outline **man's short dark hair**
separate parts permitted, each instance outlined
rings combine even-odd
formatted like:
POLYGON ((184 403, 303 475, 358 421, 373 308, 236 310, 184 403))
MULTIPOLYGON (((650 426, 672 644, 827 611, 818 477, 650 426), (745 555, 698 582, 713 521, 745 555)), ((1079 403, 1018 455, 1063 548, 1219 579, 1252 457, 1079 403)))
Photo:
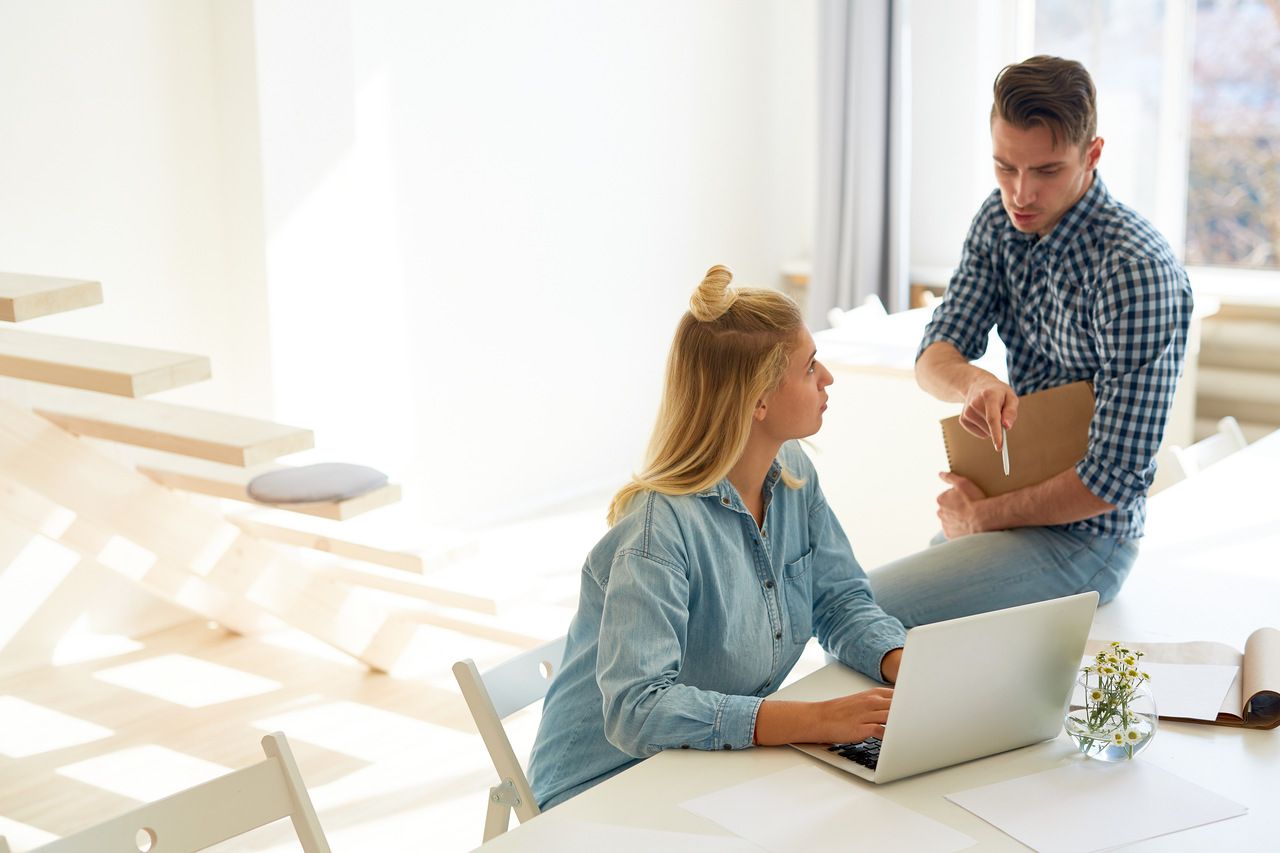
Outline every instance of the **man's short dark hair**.
POLYGON ((1077 61, 1050 56, 1038 55, 1016 64, 1009 65, 1000 71, 995 80, 991 120, 998 118, 1023 130, 1042 125, 1049 130, 1055 148, 1061 140, 1082 147, 1092 141, 1096 135, 1096 94, 1094 84, 1087 70, 1077 61))

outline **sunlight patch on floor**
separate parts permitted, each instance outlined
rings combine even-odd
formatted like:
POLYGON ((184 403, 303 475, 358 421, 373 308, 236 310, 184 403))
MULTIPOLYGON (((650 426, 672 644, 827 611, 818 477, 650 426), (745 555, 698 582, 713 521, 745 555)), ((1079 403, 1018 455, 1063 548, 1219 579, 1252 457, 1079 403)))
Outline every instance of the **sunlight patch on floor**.
POLYGON ((149 744, 116 751, 59 768, 57 774, 142 802, 155 800, 203 783, 230 772, 230 768, 154 744, 149 744))
POLYGON ((291 742, 304 742, 366 761, 373 762, 410 754, 429 757, 428 766, 475 745, 472 739, 452 729, 422 720, 353 701, 339 701, 287 712, 253 721, 252 725, 264 732, 284 731, 291 742))
POLYGON ((0 696, 0 719, 5 723, 0 728, 0 753, 16 759, 91 742, 113 735, 112 730, 85 720, 12 696, 0 696))
POLYGON ((263 677, 182 654, 169 654, 99 671, 93 675, 98 680, 145 694, 189 708, 199 708, 267 693, 281 688, 281 683, 263 677))

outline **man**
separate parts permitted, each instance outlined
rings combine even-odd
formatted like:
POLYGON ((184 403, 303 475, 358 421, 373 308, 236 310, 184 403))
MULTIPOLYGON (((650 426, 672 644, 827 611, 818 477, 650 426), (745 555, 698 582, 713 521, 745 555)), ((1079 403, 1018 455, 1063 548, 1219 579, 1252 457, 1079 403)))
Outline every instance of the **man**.
POLYGON ((920 386, 939 399, 961 403, 963 428, 1002 449, 1002 428, 1016 434, 1019 396, 1081 379, 1092 381, 1096 400, 1084 460, 1039 484, 990 498, 965 477, 942 473, 950 488, 937 498, 944 542, 870 573, 875 599, 909 626, 1095 589, 1104 603, 1115 596, 1134 561, 1145 515, 1145 499, 1184 355, 1193 299, 1187 278, 1164 238, 1141 216, 1111 198, 1096 170, 1105 142, 1096 135, 1095 89, 1087 71, 1075 61, 1038 55, 1002 70, 996 79, 990 123, 997 189, 984 203, 970 227, 959 265, 924 335, 914 368, 920 386), (994 325, 1006 346, 1010 385, 970 363, 982 355, 994 325))

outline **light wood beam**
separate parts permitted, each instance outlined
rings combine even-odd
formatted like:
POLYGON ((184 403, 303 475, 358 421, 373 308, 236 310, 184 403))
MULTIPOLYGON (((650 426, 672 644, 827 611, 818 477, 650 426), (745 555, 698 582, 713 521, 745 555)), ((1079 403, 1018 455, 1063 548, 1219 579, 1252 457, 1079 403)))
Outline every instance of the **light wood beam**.
POLYGON ((11 322, 20 322, 47 315, 69 311, 103 303, 102 288, 99 282, 93 281, 0 272, 0 320, 11 322))
POLYGON ((0 328, 0 374, 26 380, 78 388, 129 397, 138 397, 209 379, 211 373, 209 359, 204 356, 0 328))
POLYGON ((73 433, 243 467, 259 465, 281 456, 311 449, 314 445, 314 435, 310 430, 261 420, 155 401, 111 398, 68 393, 58 404, 35 407, 37 413, 73 433))

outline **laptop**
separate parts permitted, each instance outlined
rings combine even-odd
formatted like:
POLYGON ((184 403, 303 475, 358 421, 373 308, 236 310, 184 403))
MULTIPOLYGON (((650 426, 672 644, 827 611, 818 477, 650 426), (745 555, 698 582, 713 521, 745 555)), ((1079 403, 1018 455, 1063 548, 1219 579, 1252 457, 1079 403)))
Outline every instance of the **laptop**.
MULTIPOLYGON (((852 745, 795 744, 791 746, 833 766, 879 784, 1052 739, 1060 730, 1099 598, 1093 591, 917 627, 909 630, 883 738, 852 745)), ((864 680, 845 669, 838 689, 858 693, 864 680)))

